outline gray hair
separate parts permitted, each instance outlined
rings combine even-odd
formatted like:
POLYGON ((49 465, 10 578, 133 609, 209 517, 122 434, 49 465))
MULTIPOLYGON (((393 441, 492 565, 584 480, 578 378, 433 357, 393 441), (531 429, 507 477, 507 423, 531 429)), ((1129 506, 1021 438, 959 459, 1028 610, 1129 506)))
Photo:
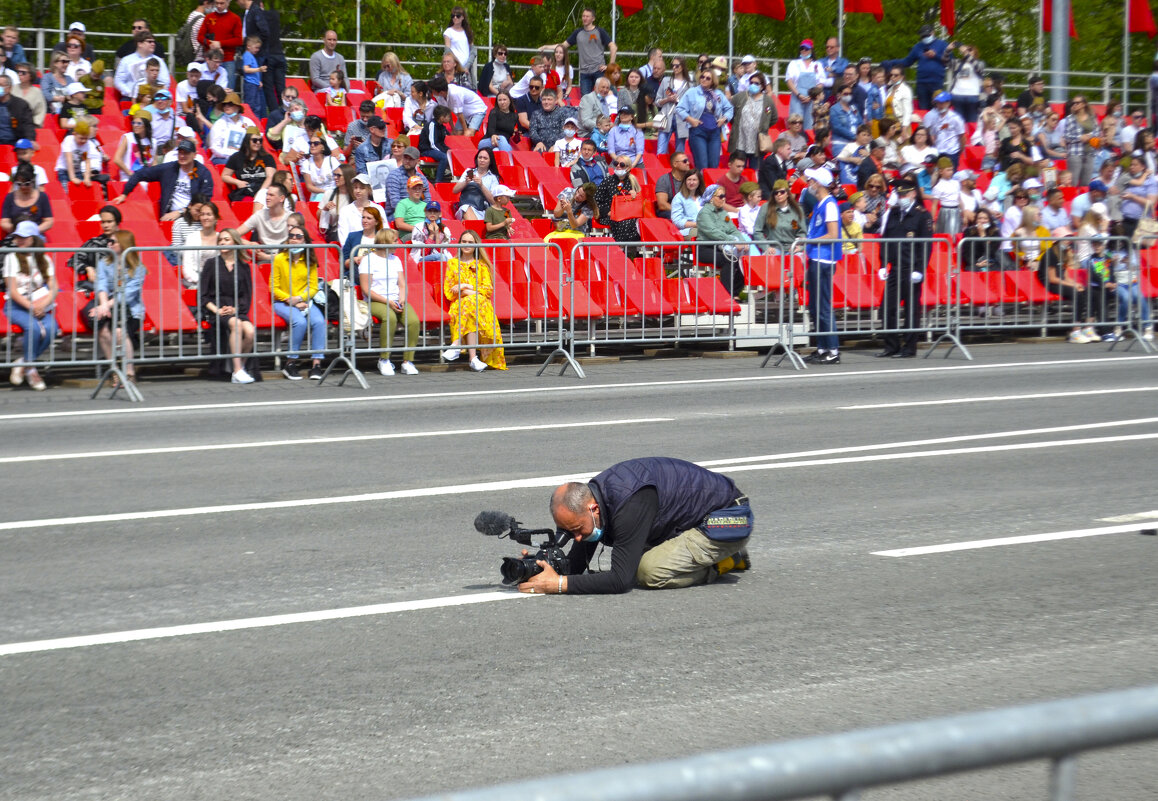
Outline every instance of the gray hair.
POLYGON ((553 493, 549 508, 552 517, 559 508, 565 509, 574 514, 580 514, 584 512, 588 503, 594 498, 593 494, 588 484, 577 482, 570 482, 562 485, 553 493))

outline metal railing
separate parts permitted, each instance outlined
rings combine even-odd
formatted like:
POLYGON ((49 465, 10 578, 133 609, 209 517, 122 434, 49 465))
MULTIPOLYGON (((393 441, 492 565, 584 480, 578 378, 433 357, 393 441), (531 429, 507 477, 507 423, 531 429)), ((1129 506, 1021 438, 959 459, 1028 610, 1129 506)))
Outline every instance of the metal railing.
MULTIPOLYGON (((445 47, 440 43, 338 40, 338 51, 350 55, 351 79, 375 79, 380 69, 380 57, 388 50, 396 53, 405 67, 419 78, 436 73, 445 47)), ((1083 93, 1094 103, 1104 104, 1117 97, 1128 107, 1137 106, 1150 109, 1151 91, 1148 74, 1075 71, 1068 73, 1067 91, 1071 94, 1083 93)), ((282 38, 286 54, 288 78, 308 78, 309 56, 321 46, 317 39, 282 38)), ((106 59, 106 70, 113 71, 115 50, 129 37, 126 33, 90 31, 86 36, 97 54, 106 59)), ((22 32, 35 34, 36 44, 27 50, 35 51, 34 65, 43 70, 50 50, 67 32, 54 29, 29 29, 22 32)), ((989 70, 1005 75, 1006 96, 1011 97, 1027 86, 1028 77, 1039 70, 1028 68, 1006 68, 989 64, 989 70)), ((760 67, 778 94, 789 91, 783 79, 791 59, 761 58, 760 67)), ((174 58, 175 33, 157 33, 157 38, 165 41, 169 70, 176 78, 183 74, 184 65, 176 65, 174 58)), ((543 49, 508 45, 512 67, 518 69, 543 49)), ((618 57, 624 70, 646 64, 647 52, 620 50, 618 57)), ((694 60, 699 54, 665 50, 665 57, 677 56, 694 60)), ((486 48, 479 48, 475 69, 491 57, 486 48)), ((1046 84, 1047 93, 1054 88, 1051 84, 1046 84)))
POLYGON ((1077 756, 1085 752, 1158 739, 1158 685, 1107 693, 706 754, 678 760, 551 777, 462 792, 442 793, 415 801, 503 801, 511 799, 550 799, 556 801, 786 801, 826 795, 839 801, 854 801, 870 788, 1039 760, 1051 761, 1046 797, 1052 801, 1075 801, 1077 756))

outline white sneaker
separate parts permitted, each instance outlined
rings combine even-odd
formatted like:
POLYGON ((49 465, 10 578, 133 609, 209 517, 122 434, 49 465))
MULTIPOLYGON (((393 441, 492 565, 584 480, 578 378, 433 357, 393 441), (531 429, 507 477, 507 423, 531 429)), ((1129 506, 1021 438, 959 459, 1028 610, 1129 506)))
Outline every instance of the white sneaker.
POLYGON ((1071 332, 1068 338, 1069 343, 1086 344, 1092 341, 1079 329, 1071 332))
POLYGON ((471 370, 477 372, 481 372, 488 368, 487 367, 486 363, 485 363, 476 357, 471 360, 469 366, 471 370))
POLYGON ((9 379, 12 386, 19 386, 23 384, 25 375, 25 369, 22 358, 19 358, 11 369, 10 372, 9 379))
POLYGON ((447 361, 455 361, 461 356, 461 350, 457 348, 450 348, 442 351, 442 357, 447 361))
POLYGON ((417 375, 419 372, 412 362, 408 361, 404 361, 401 365, 401 372, 405 375, 417 375))
POLYGON ((1088 342, 1097 342, 1101 340, 1101 338, 1092 326, 1088 326, 1081 330, 1086 337, 1088 342))
POLYGON ((36 369, 32 368, 27 370, 27 380, 30 387, 36 391, 42 391, 46 390, 46 385, 36 369))
POLYGON ((384 376, 395 376, 395 369, 393 363, 386 359, 380 359, 377 364, 379 373, 384 376))
POLYGON ((1143 339, 1147 341, 1154 341, 1154 330, 1152 326, 1147 326, 1144 330, 1143 335, 1143 339))
POLYGON ((231 383, 236 384, 245 384, 254 383, 255 379, 244 369, 233 372, 231 378, 231 383))

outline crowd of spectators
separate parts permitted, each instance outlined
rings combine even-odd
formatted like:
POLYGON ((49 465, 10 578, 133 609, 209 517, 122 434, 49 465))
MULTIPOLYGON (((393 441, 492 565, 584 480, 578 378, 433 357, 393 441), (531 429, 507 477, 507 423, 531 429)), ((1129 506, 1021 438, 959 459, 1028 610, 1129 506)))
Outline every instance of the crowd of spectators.
MULTIPOLYGON (((276 311, 291 325, 294 352, 319 328, 311 310, 300 308, 311 273, 283 248, 298 236, 367 247, 386 229, 403 241, 445 243, 442 217, 482 221, 484 239, 506 238, 511 231, 511 196, 494 153, 530 148, 563 173, 571 185, 545 211, 561 231, 605 231, 622 243, 639 241, 638 219, 614 213, 620 199, 653 198, 655 216, 671 220, 681 237, 733 244, 699 249, 735 297, 744 291, 736 253, 785 251, 809 228, 822 232, 835 218, 844 235, 880 232, 899 181, 912 182, 933 205, 936 232, 973 239, 998 236, 1000 244, 963 244, 967 269, 1034 269, 1055 292, 1077 296, 1056 243, 1075 235, 1131 237, 1158 200, 1154 110, 1113 105, 1097 110, 1078 94, 1059 106, 1047 101, 1042 76, 1033 75, 1022 93, 1007 96, 1003 76, 986 65, 978 45, 944 40, 925 24, 909 52, 890 59, 846 58, 834 37, 824 41, 822 58, 806 38, 785 70, 786 97, 749 54, 730 64, 721 57, 669 58, 653 47, 643 64, 618 64, 618 47, 589 7, 569 37, 544 45, 525 69, 513 63, 504 44, 481 66, 466 9, 455 6, 443 34, 444 54, 432 75, 414 76, 392 51, 383 54, 375 81, 353 82, 336 31, 327 30, 309 61, 305 88, 288 81, 279 15, 256 0, 203 0, 189 14, 175 38, 176 76, 170 76, 163 46, 146 19, 135 19, 113 59, 96 58, 84 24, 76 21, 52 51, 42 75, 31 65, 17 28, 4 28, 0 50, 0 150, 14 153, 0 221, 5 246, 53 238, 53 206, 45 187, 53 177, 64 188, 102 186, 114 213, 141 183, 153 184, 156 217, 174 223, 174 246, 220 242, 220 209, 208 200, 222 183, 221 203, 254 204, 226 240, 248 236, 263 246, 253 258, 274 263, 276 311), (450 136, 475 137, 477 155, 461 175, 454 175, 450 136), (59 152, 49 176, 39 152, 44 127, 59 130, 59 152), (346 106, 348 117, 311 114, 302 87, 314 92, 323 106, 346 106), (422 162, 432 163, 434 184, 448 184, 456 200, 452 210, 436 200, 422 162), (103 118, 128 117, 115 141, 97 135, 103 118), (316 231, 294 209, 301 200, 318 204, 316 231), (663 157, 662 174, 644 171, 646 153, 663 157)), ((387 257, 371 276, 376 305, 410 334, 404 292, 387 257)), ((209 268, 219 283, 245 259, 206 256, 192 264, 172 253, 189 287, 209 268)), ((217 327, 217 339, 245 343, 253 334, 243 316, 217 327)), ((495 345, 498 328, 488 321, 484 331, 455 330, 462 345, 495 345)), ((479 252, 454 264, 480 281, 489 268, 479 252)), ((240 305, 247 290, 231 278, 234 304, 202 304, 214 316, 240 305)), ((1115 252, 1085 243, 1074 249, 1082 262, 1115 252)), ((501 348, 479 348, 488 355, 471 363, 502 368, 501 348)), ((22 286, 39 288, 34 270, 24 265, 22 286)), ((464 307, 467 295, 447 285, 447 296, 464 307)), ((1073 338, 1088 342, 1091 329, 1082 327, 1073 338)), ((240 364, 233 374, 243 384, 249 376, 240 364)), ((434 247, 421 258, 448 259, 434 247)))

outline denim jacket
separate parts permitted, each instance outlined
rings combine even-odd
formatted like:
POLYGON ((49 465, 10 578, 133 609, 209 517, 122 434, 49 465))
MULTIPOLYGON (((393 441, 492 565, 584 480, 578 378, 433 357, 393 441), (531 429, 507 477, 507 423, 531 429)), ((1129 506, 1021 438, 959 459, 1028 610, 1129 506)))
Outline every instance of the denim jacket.
MULTIPOLYGON (((678 102, 675 111, 677 118, 684 121, 690 118, 700 120, 704 114, 705 98, 702 89, 694 88, 685 92, 678 102)), ((733 116, 733 106, 720 90, 713 90, 717 111, 717 115, 725 120, 731 120, 733 116)))
MULTIPOLYGON (((141 264, 124 283, 122 287, 122 296, 128 310, 132 317, 138 320, 143 320, 145 315, 145 307, 142 300, 142 289, 146 274, 145 267, 141 264)), ((102 256, 97 262, 97 274, 96 289, 97 293, 105 292, 110 299, 116 299, 116 261, 102 256)))

